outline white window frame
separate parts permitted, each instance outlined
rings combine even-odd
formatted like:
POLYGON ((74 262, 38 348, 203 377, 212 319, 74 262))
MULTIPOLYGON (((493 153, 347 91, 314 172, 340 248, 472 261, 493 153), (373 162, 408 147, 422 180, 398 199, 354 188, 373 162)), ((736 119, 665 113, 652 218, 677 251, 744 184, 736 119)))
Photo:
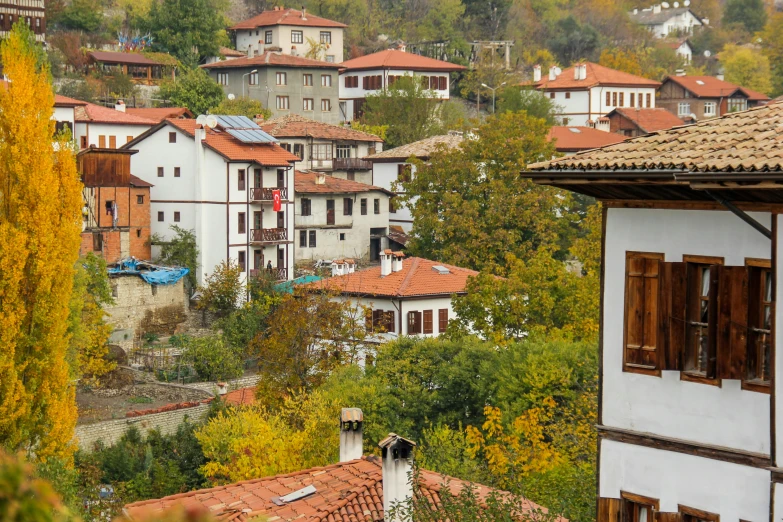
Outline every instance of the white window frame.
POLYGON ((687 116, 691 114, 690 105, 690 103, 686 102, 679 102, 678 105, 678 116, 682 117, 683 116, 687 116))
POLYGON ((727 107, 729 112, 737 112, 747 110, 748 106, 747 99, 743 98, 729 98, 727 107))
POLYGON ((229 76, 227 72, 218 72, 217 75, 217 83, 222 86, 227 86, 228 84, 228 76, 229 76))
POLYGON ((332 144, 320 144, 311 144, 311 160, 332 160, 332 144))
POLYGON ((335 145, 335 157, 340 159, 344 159, 351 158, 352 146, 350 145, 335 145))
POLYGON ((715 102, 705 102, 704 107, 704 116, 716 116, 717 114, 717 103, 715 102))
POLYGON ((324 87, 331 87, 332 85, 332 76, 330 75, 321 75, 321 86, 324 87))
POLYGON ((280 86, 284 86, 287 85, 287 73, 285 72, 276 72, 276 85, 280 86))
POLYGON ((292 30, 291 33, 291 43, 294 44, 303 44, 304 41, 303 32, 302 30, 292 30))
POLYGON ((303 98, 303 111, 313 112, 314 108, 314 102, 313 98, 303 98))
POLYGON ((324 112, 331 112, 332 108, 331 104, 331 100, 327 98, 322 98, 321 101, 321 111, 324 112))
POLYGON ((287 96, 283 96, 280 95, 276 96, 276 108, 279 110, 289 110, 290 105, 289 104, 289 97, 287 96))
POLYGON ((328 63, 334 63, 335 61, 335 56, 333 55, 326 55, 326 57, 325 61, 328 63))

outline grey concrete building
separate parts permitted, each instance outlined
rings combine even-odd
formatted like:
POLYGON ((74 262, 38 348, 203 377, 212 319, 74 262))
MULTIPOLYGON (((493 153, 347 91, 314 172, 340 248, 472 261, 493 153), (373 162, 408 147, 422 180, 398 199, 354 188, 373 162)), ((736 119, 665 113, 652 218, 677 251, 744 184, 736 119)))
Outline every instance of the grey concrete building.
POLYGON ((338 73, 341 65, 269 51, 250 57, 221 61, 200 66, 224 89, 225 94, 238 97, 245 96, 261 101, 265 108, 270 109, 274 118, 297 114, 312 120, 333 124, 340 122, 339 114, 338 73))

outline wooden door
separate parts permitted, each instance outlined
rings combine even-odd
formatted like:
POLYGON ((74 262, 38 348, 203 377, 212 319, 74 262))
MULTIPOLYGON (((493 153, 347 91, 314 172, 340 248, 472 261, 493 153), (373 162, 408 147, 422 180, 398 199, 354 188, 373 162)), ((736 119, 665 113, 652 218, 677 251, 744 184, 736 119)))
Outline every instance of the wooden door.
POLYGON ((253 268, 257 270, 259 270, 263 268, 263 255, 262 250, 253 250, 254 254, 253 268))
POLYGON ((285 228, 285 216, 284 212, 280 211, 282 212, 277 212, 277 228, 281 228, 279 229, 285 228))
POLYGON ((335 225, 335 200, 326 200, 327 216, 326 214, 327 220, 327 225, 335 225))
POLYGON ((253 216, 253 225, 254 223, 253 229, 258 230, 262 228, 262 212, 260 211, 254 211, 253 216))
POLYGON ((262 169, 254 169, 254 183, 253 187, 256 188, 262 188, 263 186, 262 175, 262 169))
POLYGON ((285 170, 281 169, 277 169, 277 188, 285 188, 285 170))
POLYGON ((277 269, 281 269, 285 268, 285 250, 280 248, 278 248, 277 253, 277 269))

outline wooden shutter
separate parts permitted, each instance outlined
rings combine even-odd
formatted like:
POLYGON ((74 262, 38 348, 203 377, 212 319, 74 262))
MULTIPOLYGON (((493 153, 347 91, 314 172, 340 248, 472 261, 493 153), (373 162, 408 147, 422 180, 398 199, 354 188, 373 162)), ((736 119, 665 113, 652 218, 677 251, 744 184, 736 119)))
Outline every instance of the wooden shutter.
POLYGON ((394 311, 387 311, 383 313, 383 321, 385 330, 390 333, 395 333, 395 323, 394 321, 395 315, 394 311))
POLYGON ((423 334, 433 334, 433 310, 425 310, 423 313, 423 334))
POLYGON ((661 353, 659 355, 662 369, 679 371, 682 367, 682 356, 684 351, 686 335, 686 265, 683 261, 674 263, 663 263, 661 271, 660 296, 660 326, 659 333, 661 353))
POLYGON ((422 316, 421 312, 416 311, 412 311, 408 313, 408 334, 420 334, 422 330, 422 316))
POLYGON ((362 79, 362 85, 364 90, 369 90, 369 78, 368 76, 364 76, 362 79))
POLYGON ((617 498, 599 498, 598 501, 596 522, 621 522, 621 512, 622 500, 617 498))
POLYGON ((438 88, 439 83, 438 78, 437 76, 431 76, 430 79, 430 89, 433 90, 437 90, 438 88))
POLYGON ((743 379, 745 375, 746 357, 748 342, 747 330, 748 326, 748 269, 743 266, 718 266, 719 290, 718 298, 717 347, 717 377, 724 379, 743 379))
POLYGON ((448 324, 448 309, 439 309, 439 333, 443 333, 447 330, 448 324))
POLYGON ((112 136, 109 136, 109 148, 115 149, 117 148, 116 143, 116 136, 112 136))
POLYGON ((372 332, 373 324, 374 311, 367 309, 365 309, 365 329, 372 332))
POLYGON ((446 90, 447 88, 447 77, 443 76, 439 77, 438 86, 439 90, 446 90))
POLYGON ((659 275, 662 262, 658 259, 629 254, 626 263, 625 327, 625 365, 631 368, 658 369, 658 356, 657 352, 659 321, 658 305, 659 295, 659 275))

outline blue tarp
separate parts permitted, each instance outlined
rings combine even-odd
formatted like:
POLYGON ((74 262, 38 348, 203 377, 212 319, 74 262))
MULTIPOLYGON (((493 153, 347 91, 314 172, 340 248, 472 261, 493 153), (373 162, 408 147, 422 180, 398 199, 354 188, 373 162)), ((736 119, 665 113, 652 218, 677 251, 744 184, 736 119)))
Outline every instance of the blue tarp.
POLYGON ((165 267, 142 262, 132 258, 126 258, 108 269, 109 275, 137 275, 143 279, 147 283, 155 285, 170 285, 176 283, 190 272, 188 268, 174 267, 165 267))
POLYGON ((294 287, 296 285, 308 283, 323 279, 321 277, 313 275, 301 276, 303 277, 296 278, 290 281, 286 281, 275 285, 274 289, 280 292, 293 293, 294 287))

